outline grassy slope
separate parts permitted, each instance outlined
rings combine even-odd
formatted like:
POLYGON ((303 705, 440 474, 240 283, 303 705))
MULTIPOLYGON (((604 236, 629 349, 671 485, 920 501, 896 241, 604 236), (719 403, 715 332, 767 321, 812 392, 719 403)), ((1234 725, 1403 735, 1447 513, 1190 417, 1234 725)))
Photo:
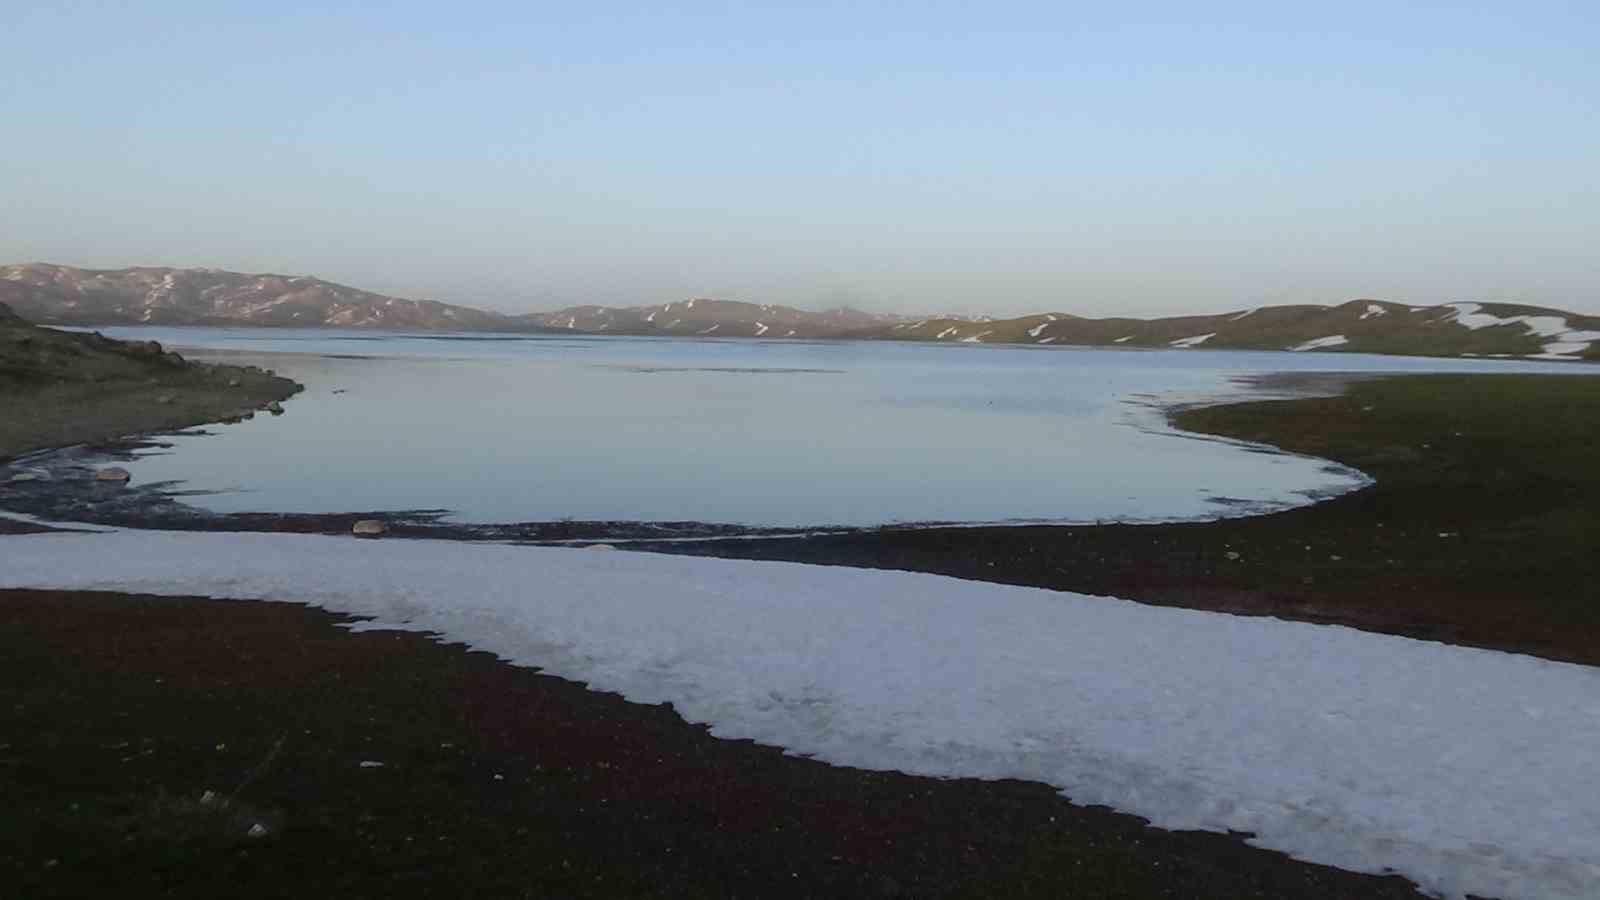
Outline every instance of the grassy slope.
POLYGON ((24 323, 0 304, 0 460, 47 447, 105 440, 136 432, 169 430, 221 419, 289 396, 300 388, 293 382, 253 368, 197 364, 162 350, 155 342, 120 342, 89 334, 61 332, 24 323))

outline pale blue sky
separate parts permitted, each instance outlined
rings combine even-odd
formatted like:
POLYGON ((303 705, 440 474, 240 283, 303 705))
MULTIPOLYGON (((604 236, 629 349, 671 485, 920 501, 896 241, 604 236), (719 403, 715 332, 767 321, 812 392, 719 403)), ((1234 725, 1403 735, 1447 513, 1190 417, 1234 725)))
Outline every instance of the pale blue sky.
POLYGON ((683 4, 667 12, 629 4, 189 2, 25 2, 7 5, 0 69, 0 262, 39 260, 87 266, 188 265, 315 275, 371 289, 516 311, 580 303, 636 304, 708 296, 819 307, 847 303, 877 310, 1154 314, 1372 296, 1412 302, 1513 299, 1600 314, 1600 13, 1593 3, 1159 3, 683 4))

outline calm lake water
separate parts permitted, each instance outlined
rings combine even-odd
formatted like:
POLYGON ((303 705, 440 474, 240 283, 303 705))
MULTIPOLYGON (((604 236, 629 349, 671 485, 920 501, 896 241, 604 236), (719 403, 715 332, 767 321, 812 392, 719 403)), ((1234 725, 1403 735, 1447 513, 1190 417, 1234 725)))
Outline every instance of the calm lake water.
POLYGON ((1571 365, 1316 354, 917 345, 867 342, 789 342, 483 335, 437 335, 196 328, 104 328, 109 336, 160 341, 191 356, 262 365, 300 381, 308 390, 286 403, 287 415, 207 428, 211 435, 178 437, 171 449, 146 453, 129 466, 136 481, 181 480, 192 504, 217 511, 328 512, 443 508, 462 523, 581 520, 692 521, 778 526, 869 525, 896 522, 1094 521, 1207 517, 1306 502, 1310 493, 1350 489, 1360 476, 1315 461, 1167 432, 1147 403, 1242 393, 1233 376, 1280 371, 1579 371, 1571 365))

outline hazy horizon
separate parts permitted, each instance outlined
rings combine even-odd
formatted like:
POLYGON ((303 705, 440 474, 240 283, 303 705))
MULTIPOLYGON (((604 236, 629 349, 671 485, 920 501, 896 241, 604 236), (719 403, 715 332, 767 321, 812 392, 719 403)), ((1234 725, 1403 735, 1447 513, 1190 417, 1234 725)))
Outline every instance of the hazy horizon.
POLYGON ((581 304, 644 305, 697 297, 901 313, 1175 315, 1284 303, 1503 301, 1600 314, 1600 166, 1599 20, 1578 3, 1531 3, 1500 11, 1360 2, 1317 10, 1263 3, 1140 3, 1103 11, 1048 4, 807 5, 802 11, 697 3, 668 12, 464 2, 442 20, 432 5, 400 2, 377 14, 316 4, 155 2, 116 8, 61 6, 13 11, 0 112, 17 134, 0 164, 10 214, 0 221, 0 262, 41 261, 92 268, 157 265, 310 275, 372 291, 517 313, 581 304))

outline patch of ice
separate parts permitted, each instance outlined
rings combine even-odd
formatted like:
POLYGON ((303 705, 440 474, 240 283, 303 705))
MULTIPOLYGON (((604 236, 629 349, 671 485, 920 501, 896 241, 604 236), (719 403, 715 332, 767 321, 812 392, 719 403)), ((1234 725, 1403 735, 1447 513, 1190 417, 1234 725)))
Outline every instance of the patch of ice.
POLYGON ((1303 352, 1339 346, 1348 343, 1348 339, 1342 334, 1337 334, 1309 340, 1303 343, 1286 348, 1287 350, 1295 352, 1303 352))
POLYGON ((1168 345, 1174 348, 1190 348, 1201 345, 1210 339, 1215 336, 1216 332, 1173 340, 1168 345))
POLYGON ((1253 831, 1253 843, 1319 862, 1372 873, 1392 868, 1433 892, 1531 898, 1589 898, 1600 879, 1600 792, 1592 789, 1600 730, 1600 669, 1320 625, 1142 605, 1125 601, 912 573, 777 563, 427 541, 371 541, 293 534, 122 532, 89 535, 48 534, 0 537, 0 586, 299 601, 374 620, 369 625, 432 633, 647 704, 670 702, 688 721, 709 723, 715 736, 751 739, 838 764, 942 776, 1033 779, 1057 786, 1076 802, 1110 805, 1169 828, 1253 831))

